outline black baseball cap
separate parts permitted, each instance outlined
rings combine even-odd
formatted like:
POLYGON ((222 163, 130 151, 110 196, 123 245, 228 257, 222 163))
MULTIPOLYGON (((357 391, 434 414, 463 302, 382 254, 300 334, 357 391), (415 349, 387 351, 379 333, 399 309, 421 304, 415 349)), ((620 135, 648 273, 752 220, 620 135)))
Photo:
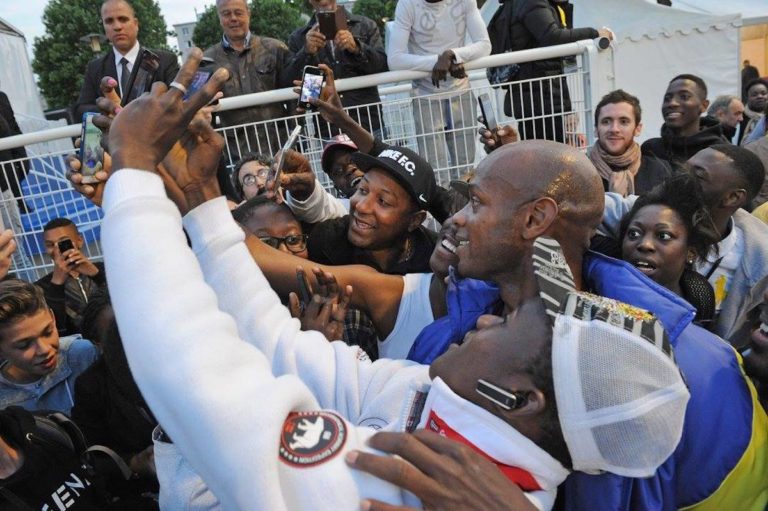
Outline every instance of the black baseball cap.
POLYGON ((432 166, 423 158, 413 151, 405 147, 386 145, 376 156, 359 152, 352 155, 352 160, 361 170, 367 171, 373 168, 384 170, 399 182, 415 201, 420 209, 429 210, 436 192, 437 186, 432 166))

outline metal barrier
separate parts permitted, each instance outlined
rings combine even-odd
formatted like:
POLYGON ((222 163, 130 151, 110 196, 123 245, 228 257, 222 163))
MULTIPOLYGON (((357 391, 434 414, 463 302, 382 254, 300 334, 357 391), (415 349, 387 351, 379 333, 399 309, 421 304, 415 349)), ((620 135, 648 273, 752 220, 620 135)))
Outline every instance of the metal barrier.
MULTIPOLYGON (((438 183, 444 185, 471 169, 485 154, 477 139, 478 119, 477 96, 485 92, 491 97, 500 124, 514 124, 530 138, 559 137, 566 143, 583 148, 593 141, 592 104, 612 88, 610 52, 598 52, 595 42, 586 40, 576 43, 485 57, 465 64, 471 80, 471 90, 412 97, 410 84, 403 81, 427 77, 428 73, 412 71, 394 71, 361 77, 337 80, 338 92, 370 86, 397 85, 379 88, 382 102, 347 109, 354 117, 355 111, 380 111, 384 130, 378 134, 385 142, 408 147, 422 154, 433 166, 438 183), (484 68, 543 59, 574 56, 574 62, 565 74, 541 79, 518 81, 492 88, 485 78, 484 68), (548 112, 540 108, 542 102, 567 106, 548 112), (507 114, 504 108, 504 98, 508 93, 510 97, 507 114), (518 117, 510 116, 513 107, 518 117)), ((53 141, 61 143, 79 135, 79 124, 0 139, 0 150, 25 146, 29 157, 0 163, 0 171, 13 180, 20 164, 30 168, 27 177, 20 185, 29 212, 19 211, 17 200, 9 192, 0 196, 0 217, 5 226, 14 229, 19 245, 14 261, 14 270, 18 276, 32 281, 49 272, 52 265, 42 242, 42 226, 51 219, 63 216, 75 222, 86 241, 85 254, 97 261, 102 257, 99 241, 101 212, 76 193, 67 181, 65 155, 74 149, 44 150, 53 141)), ((335 131, 315 113, 218 129, 228 140, 225 156, 231 168, 241 150, 267 153, 267 144, 274 145, 268 133, 286 132, 298 122, 306 125, 300 148, 310 160, 321 183, 328 189, 333 188, 330 180, 319 168, 324 139, 335 131)), ((221 99, 222 111, 286 101, 294 103, 296 96, 290 88, 221 99)))

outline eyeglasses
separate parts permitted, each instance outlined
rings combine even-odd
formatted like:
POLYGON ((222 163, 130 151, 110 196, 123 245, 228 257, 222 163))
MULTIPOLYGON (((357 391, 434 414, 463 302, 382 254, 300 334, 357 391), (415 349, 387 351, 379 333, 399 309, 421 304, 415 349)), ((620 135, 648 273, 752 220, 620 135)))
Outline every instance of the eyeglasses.
POLYGON ((506 390, 482 379, 478 379, 476 390, 482 396, 508 411, 515 410, 523 407, 527 402, 530 392, 510 391, 506 390))
POLYGON ((266 179, 269 171, 269 167, 264 167, 259 169, 255 175, 250 173, 243 176, 242 181, 242 186, 247 187, 256 186, 258 182, 257 179, 266 179))
POLYGON ((259 236, 259 239, 266 244, 278 250, 281 244, 285 244, 289 251, 295 254, 301 252, 306 249, 306 244, 308 237, 307 233, 300 235, 291 235, 284 237, 263 236, 259 236))

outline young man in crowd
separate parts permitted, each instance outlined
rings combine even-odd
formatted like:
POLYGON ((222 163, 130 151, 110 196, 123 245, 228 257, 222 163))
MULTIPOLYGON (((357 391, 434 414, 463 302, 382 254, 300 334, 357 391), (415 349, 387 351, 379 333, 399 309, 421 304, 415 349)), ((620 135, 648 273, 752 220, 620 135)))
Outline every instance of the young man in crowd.
POLYGON ((746 107, 744 111, 744 117, 741 123, 741 128, 739 142, 741 145, 745 141, 757 124, 768 106, 768 81, 761 78, 757 78, 746 84, 746 107))
POLYGON ((703 80, 697 76, 689 74, 675 76, 669 83, 662 104, 662 115, 665 121, 661 129, 661 137, 647 140, 641 146, 643 155, 655 156, 670 163, 683 163, 699 151, 714 144, 728 142, 718 121, 701 117, 708 108, 707 87, 703 80))
MULTIPOLYGON (((99 112, 95 100, 102 95, 100 85, 103 78, 110 77, 116 81, 115 86, 120 98, 128 94, 129 79, 142 47, 138 41, 139 21, 131 4, 126 0, 106 0, 101 7, 101 18, 106 36, 112 45, 112 51, 89 62, 80 94, 74 108, 75 121, 79 122, 85 112, 99 112)), ((159 58, 159 66, 153 77, 153 81, 161 81, 169 85, 179 69, 176 55, 164 50, 151 49, 159 58)))
POLYGON ((233 171, 233 179, 235 189, 239 196, 239 200, 245 201, 264 193, 269 169, 274 162, 272 158, 265 155, 254 153, 245 153, 235 165, 233 171))
POLYGON ((623 196, 634 194, 642 194, 661 182, 671 174, 671 168, 667 163, 653 156, 647 155, 643 156, 635 138, 640 135, 642 129, 640 104, 638 98, 619 89, 604 96, 595 109, 595 121, 597 140, 587 153, 602 178, 606 191, 619 193, 623 196))
POLYGON ((457 179, 467 171, 475 158, 474 128, 476 123, 476 101, 470 89, 469 79, 462 64, 490 54, 491 46, 487 31, 476 3, 469 0, 450 2, 446 0, 404 0, 397 3, 394 21, 388 44, 388 66, 394 70, 414 70, 432 72, 431 77, 413 81, 414 97, 413 108, 419 151, 439 172, 449 167, 449 158, 456 173, 450 177, 457 179), (473 43, 466 44, 467 34, 473 43))
POLYGON ((725 137, 730 141, 736 143, 737 129, 741 124, 744 118, 744 105, 738 97, 731 95, 722 95, 715 98, 710 105, 707 113, 708 117, 716 119, 723 127, 725 137))
POLYGON ((56 325, 60 335, 68 335, 79 333, 83 310, 92 294, 106 282, 103 263, 92 263, 83 252, 84 240, 74 223, 66 218, 56 218, 45 224, 43 228, 44 248, 54 264, 54 270, 36 282, 43 290, 47 302, 53 311, 56 319, 56 325))
MULTIPOLYGON (((313 66, 323 63, 332 68, 337 78, 348 78, 378 73, 387 71, 387 56, 385 52, 381 35, 375 22, 364 16, 350 13, 344 6, 338 6, 336 0, 308 0, 315 12, 306 24, 292 33, 288 40, 288 47, 293 54, 288 65, 293 79, 300 79, 304 67, 308 65, 313 66), (337 30, 333 37, 326 38, 320 29, 317 12, 334 12, 336 20, 345 19, 346 28, 336 26, 337 30)), ((384 137, 382 113, 380 104, 381 100, 376 86, 345 91, 341 96, 342 104, 363 128, 380 138, 384 137), (366 107, 362 105, 374 104, 366 107)), ((338 127, 333 126, 335 133, 331 132, 324 122, 319 124, 321 138, 329 139, 338 133, 338 127)))
MULTIPOLYGON (((185 221, 201 265, 185 245, 179 216, 165 196, 159 177, 125 166, 153 168, 191 117, 180 109, 154 108, 160 101, 181 104, 181 94, 173 91, 125 109, 112 125, 110 136, 117 169, 105 195, 105 244, 116 313, 138 383, 180 452, 201 474, 225 507, 358 508, 360 497, 381 499, 396 504, 417 502, 393 487, 349 470, 338 455, 363 443, 373 430, 354 426, 376 421, 404 430, 417 423, 450 436, 461 437, 506 466, 508 477, 526 488, 528 498, 542 508, 551 507, 555 485, 564 474, 563 464, 579 469, 599 468, 625 474, 649 475, 677 444, 687 391, 650 314, 630 320, 629 330, 657 331, 650 342, 598 319, 619 312, 620 305, 588 296, 571 295, 556 319, 554 335, 537 292, 531 256, 533 239, 554 219, 552 207, 541 215, 533 205, 523 205, 515 219, 524 298, 507 320, 488 317, 462 347, 441 358, 432 368, 397 361, 359 362, 354 351, 309 333, 299 334, 255 265, 242 242, 243 234, 231 220, 223 200, 186 202, 182 207, 194 209, 185 221), (606 450, 612 439, 596 437, 579 423, 593 413, 568 409, 575 401, 555 398, 585 387, 612 388, 602 378, 615 370, 631 381, 656 388, 666 396, 651 404, 648 386, 623 403, 626 414, 603 416, 604 424, 629 426, 634 433, 621 452, 606 450), (597 331, 611 340, 616 364, 600 364, 604 371, 580 372, 585 379, 599 374, 599 381, 572 380, 568 375, 576 360, 569 351, 579 346, 585 356, 604 352, 593 345, 597 331), (132 124, 153 114, 165 116, 165 129, 139 141, 127 136, 132 124), (146 264, 150 248, 170 256, 152 265, 152 274, 128 280, 132 265, 146 264), (125 229, 145 235, 144 248, 129 255, 120 247, 125 229), (149 301, 164 301, 163 293, 188 296, 161 315, 149 301), (174 358, 170 371, 148 371, 142 357, 163 358, 174 358), (194 376, 202 388, 177 395, 179 384, 194 376), (253 395, 271 396, 268 403, 249 400, 248 407, 234 405, 253 395), (250 432, 251 442, 233 445, 230 438, 250 432), (419 405, 404 414, 402 406, 418 396, 419 405), (635 350, 645 353, 646 364, 625 354, 635 350), (238 279, 231 280, 230 265, 243 269, 238 279), (198 319, 178 324, 170 316, 198 319), (564 406, 562 423, 557 419, 556 406, 564 406), (151 139, 154 146, 148 159, 145 146, 151 139), (634 366, 631 372, 619 368, 620 362, 634 366), (221 307, 233 317, 217 310, 214 289, 221 307), (216 342, 194 342, 215 335, 216 342), (170 411, 168 398, 174 399, 176 412, 170 411), (654 417, 665 412, 664 426, 654 417), (207 439, 205 451, 199 449, 202 437, 207 439), (195 421, 182 417, 195 411, 195 421), (180 351, 180 343, 196 348, 180 351), (134 215, 136 208, 151 214, 134 215), (317 412, 323 406, 338 410, 317 412), (219 385, 228 380, 226 393, 219 385), (144 287, 151 280, 154 291, 144 287)), ((208 179, 190 181, 179 166, 175 177, 209 198, 215 193, 215 159, 193 150, 197 170, 208 168, 208 179)), ((210 127, 199 127, 204 145, 222 146, 210 127)), ((164 462, 179 467, 180 458, 161 455, 159 444, 155 451, 160 473, 164 462)), ((218 84, 214 81, 185 108, 201 105, 218 84)), ((532 506, 518 493, 512 504, 529 510, 532 506)), ((600 410, 617 403, 610 399, 593 407, 600 410)), ((170 484, 165 489, 190 490, 170 484)))
POLYGON ((56 328, 54 315, 46 302, 41 289, 33 284, 11 279, 0 283, 0 356, 3 361, 0 365, 0 408, 16 405, 29 410, 56 410, 68 414, 74 403, 74 386, 76 378, 97 359, 97 350, 94 345, 78 336, 60 338, 56 328))
POLYGON ((354 153, 350 161, 365 174, 358 180, 356 191, 351 197, 349 214, 344 214, 343 206, 328 196, 316 181, 308 160, 293 150, 286 157, 284 180, 296 180, 296 176, 305 175, 307 185, 301 190, 295 186, 283 184, 290 194, 288 202, 300 218, 307 222, 318 221, 312 228, 308 245, 310 260, 322 264, 365 264, 385 273, 403 274, 429 271, 429 260, 435 241, 435 234, 421 225, 436 196, 437 186, 431 164, 408 148, 378 143, 374 154, 354 153), (300 214, 296 207, 298 201, 300 208, 307 214, 300 214))
MULTIPOLYGON (((250 10, 246 0, 216 0, 216 7, 223 34, 221 42, 207 49, 204 54, 218 66, 228 68, 231 77, 223 89, 225 97, 268 91, 291 85, 292 78, 288 65, 291 54, 289 49, 282 41, 253 34, 250 30, 250 10)), ((224 127, 247 124, 251 126, 225 130, 228 142, 229 160, 236 161, 245 153, 251 151, 272 155, 281 147, 286 128, 275 123, 253 124, 287 116, 288 112, 283 102, 232 110, 218 114, 224 127)))

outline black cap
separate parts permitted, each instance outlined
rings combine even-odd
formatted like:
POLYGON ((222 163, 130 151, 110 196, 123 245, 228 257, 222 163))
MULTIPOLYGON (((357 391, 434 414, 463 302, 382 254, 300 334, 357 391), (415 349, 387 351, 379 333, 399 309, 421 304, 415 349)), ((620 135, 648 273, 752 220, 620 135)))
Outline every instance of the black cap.
POLYGON ((433 169, 429 163, 415 152, 405 147, 388 145, 376 156, 357 152, 351 157, 361 170, 366 171, 375 168, 383 170, 387 172, 400 183, 416 202, 420 209, 429 210, 437 188, 433 169))

